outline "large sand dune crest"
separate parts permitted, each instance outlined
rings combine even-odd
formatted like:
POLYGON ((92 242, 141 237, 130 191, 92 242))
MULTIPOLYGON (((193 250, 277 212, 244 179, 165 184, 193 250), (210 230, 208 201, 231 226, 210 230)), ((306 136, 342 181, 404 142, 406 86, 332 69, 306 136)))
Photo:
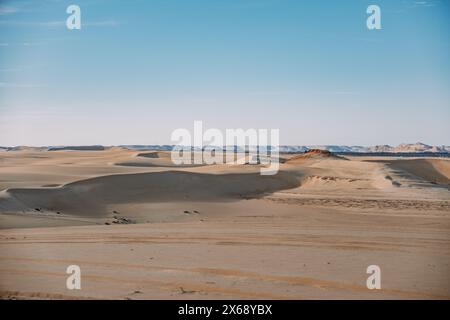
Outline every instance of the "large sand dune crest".
POLYGON ((258 173, 211 174, 176 171, 112 175, 93 178, 70 183, 58 188, 15 188, 4 191, 5 195, 0 200, 0 210, 5 211, 17 211, 31 209, 58 211, 80 215, 93 214, 105 214, 105 206, 110 204, 156 202, 191 201, 211 201, 215 199, 241 199, 245 197, 254 197, 280 190, 292 188, 299 185, 299 179, 291 173, 280 172, 273 176, 263 176, 258 173))

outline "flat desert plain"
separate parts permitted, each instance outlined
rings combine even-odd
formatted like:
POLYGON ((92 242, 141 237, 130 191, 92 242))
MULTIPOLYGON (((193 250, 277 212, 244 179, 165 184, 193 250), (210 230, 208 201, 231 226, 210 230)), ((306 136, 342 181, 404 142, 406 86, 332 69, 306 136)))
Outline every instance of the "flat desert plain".
POLYGON ((357 157, 337 157, 329 154, 281 155, 284 159, 276 176, 261 176, 260 165, 241 164, 186 166, 173 166, 168 152, 134 151, 121 148, 109 148, 103 151, 45 151, 24 148, 18 151, 0 152, 0 296, 4 299, 393 299, 450 299, 450 160, 433 158, 357 157), (366 285, 367 269, 372 264, 381 268, 381 290, 369 290, 366 285), (78 265, 81 270, 81 290, 66 289, 68 265, 78 265))

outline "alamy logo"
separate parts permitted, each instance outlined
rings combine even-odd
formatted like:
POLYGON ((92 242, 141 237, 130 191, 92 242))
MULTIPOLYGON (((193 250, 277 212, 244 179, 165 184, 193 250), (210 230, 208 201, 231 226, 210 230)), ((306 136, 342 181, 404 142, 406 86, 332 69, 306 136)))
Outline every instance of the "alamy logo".
POLYGON ((369 5, 367 9, 366 13, 371 15, 367 18, 366 24, 368 29, 371 30, 380 30, 381 28, 381 10, 379 6, 377 5, 369 5))
POLYGON ((81 270, 79 266, 77 265, 71 265, 67 267, 66 272, 66 273, 71 275, 66 279, 66 285, 67 289, 72 290, 77 289, 75 290, 80 290, 81 288, 81 270))
POLYGON ((69 30, 72 30, 77 29, 77 30, 81 29, 81 10, 79 6, 77 5, 71 5, 67 7, 66 12, 66 13, 71 15, 66 19, 66 25, 69 30))
POLYGON ((194 129, 193 134, 187 129, 181 128, 174 130, 171 136, 171 140, 176 144, 171 153, 172 162, 177 165, 186 164, 258 164, 263 165, 260 170, 261 175, 273 175, 277 173, 279 169, 279 129, 246 129, 225 129, 225 136, 219 129, 211 128, 203 132, 203 125, 202 121, 194 121, 194 129))
POLYGON ((375 265, 369 265, 366 270, 367 274, 371 274, 368 278, 366 282, 367 288, 371 290, 376 289, 381 289, 381 270, 379 266, 375 265))

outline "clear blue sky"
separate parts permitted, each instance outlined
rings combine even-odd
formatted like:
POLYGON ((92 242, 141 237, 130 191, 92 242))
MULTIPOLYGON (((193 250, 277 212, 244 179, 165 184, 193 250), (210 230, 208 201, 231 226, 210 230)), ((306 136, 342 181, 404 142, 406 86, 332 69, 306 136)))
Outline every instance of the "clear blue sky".
POLYGON ((206 128, 279 128, 281 143, 305 145, 319 144, 371 145, 421 141, 430 144, 450 144, 450 2, 446 0, 301 1, 296 0, 46 0, 0 0, 0 145, 170 144, 170 133, 177 128, 193 128, 193 120, 203 120, 206 128), (382 31, 366 29, 366 7, 374 3, 381 7, 382 31), (82 30, 68 30, 65 26, 68 4, 81 6, 82 30))

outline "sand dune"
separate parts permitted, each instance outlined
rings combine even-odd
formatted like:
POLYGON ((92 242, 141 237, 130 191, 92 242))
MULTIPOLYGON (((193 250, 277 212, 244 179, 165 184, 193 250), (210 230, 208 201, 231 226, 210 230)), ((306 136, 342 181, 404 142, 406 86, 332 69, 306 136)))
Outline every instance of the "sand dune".
POLYGON ((105 147, 100 145, 95 145, 91 146, 70 146, 54 147, 50 147, 49 146, 48 151, 101 151, 105 150, 105 147))
POLYGON ((439 184, 450 184, 450 161, 445 159, 413 159, 411 160, 396 160, 388 162, 389 166, 397 170, 401 170, 427 181, 439 184))
POLYGON ((263 176, 256 173, 244 174, 240 173, 219 175, 174 171, 163 172, 113 175, 94 178, 71 183, 59 188, 19 189, 9 189, 4 191, 5 195, 0 200, 0 209, 4 212, 11 212, 23 210, 30 210, 34 208, 78 214, 102 214, 106 212, 102 208, 109 204, 151 202, 196 201, 200 200, 209 201, 220 199, 241 199, 245 197, 257 197, 269 192, 273 192, 278 190, 292 188, 299 184, 299 180, 293 175, 281 172, 276 176, 263 176))
POLYGON ((114 164, 118 166, 141 167, 167 167, 188 168, 201 166, 204 164, 194 164, 193 155, 191 158, 193 163, 178 165, 174 164, 171 158, 171 152, 167 151, 151 151, 149 152, 142 152, 135 154, 133 158, 128 159, 124 161, 117 162, 114 164))
POLYGON ((135 156, 139 157, 154 158, 163 158, 170 159, 170 153, 168 152, 160 152, 154 151, 152 152, 145 152, 139 153, 135 156))
POLYGON ((305 160, 310 160, 314 159, 318 160, 323 159, 345 159, 344 157, 338 156, 330 152, 330 151, 318 149, 311 149, 301 154, 292 156, 284 162, 293 164, 301 162, 305 160))
POLYGON ((280 155, 289 160, 280 165, 280 172, 273 176, 260 176, 260 165, 224 164, 172 168, 169 152, 140 152, 119 148, 109 148, 103 151, 85 151, 61 150, 52 152, 29 150, 1 153, 0 159, 0 298, 106 298, 129 299, 166 298, 174 299, 221 298, 295 299, 308 298, 426 298, 449 299, 450 295, 448 266, 450 262, 450 192, 448 188, 448 160, 437 159, 353 158, 344 159, 319 152, 300 156, 280 155), (70 264, 79 264, 83 271, 83 291, 65 290, 65 268, 70 264), (379 264, 383 271, 383 291, 370 291, 365 287, 366 267, 371 264, 379 264))

